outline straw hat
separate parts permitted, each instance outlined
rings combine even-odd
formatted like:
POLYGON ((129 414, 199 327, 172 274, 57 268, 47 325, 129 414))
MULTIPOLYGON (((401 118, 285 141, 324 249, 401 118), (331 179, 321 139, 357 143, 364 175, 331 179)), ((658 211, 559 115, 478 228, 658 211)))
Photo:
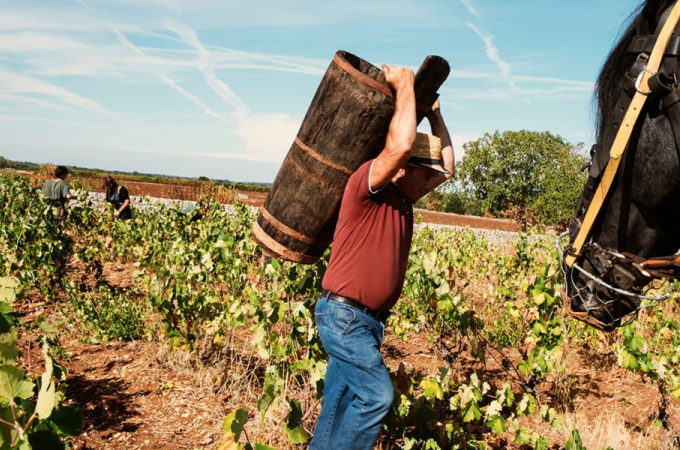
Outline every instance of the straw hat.
POLYGON ((416 133, 416 138, 411 151, 411 156, 408 161, 409 164, 426 168, 447 174, 451 173, 442 166, 442 154, 441 141, 438 137, 421 133, 416 133))

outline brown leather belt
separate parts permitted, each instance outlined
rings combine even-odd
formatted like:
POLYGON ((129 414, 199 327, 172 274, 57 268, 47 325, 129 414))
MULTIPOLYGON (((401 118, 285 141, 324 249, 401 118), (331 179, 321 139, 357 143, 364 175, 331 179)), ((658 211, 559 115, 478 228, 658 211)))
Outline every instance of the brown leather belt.
POLYGON ((372 310, 360 303, 350 298, 344 297, 327 290, 323 290, 320 296, 330 300, 348 305, 358 309, 367 314, 379 320, 385 320, 392 314, 388 311, 376 311, 372 310))

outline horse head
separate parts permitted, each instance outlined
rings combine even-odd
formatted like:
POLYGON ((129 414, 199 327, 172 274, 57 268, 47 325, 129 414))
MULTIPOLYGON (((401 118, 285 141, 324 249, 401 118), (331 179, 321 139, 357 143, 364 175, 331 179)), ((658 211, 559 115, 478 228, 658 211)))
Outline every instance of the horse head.
POLYGON ((610 158, 610 151, 633 97, 640 88, 637 78, 644 74, 653 46, 674 5, 674 0, 647 0, 640 5, 626 30, 614 47, 603 66, 596 83, 597 116, 597 143, 593 150, 588 181, 570 224, 570 241, 565 253, 567 261, 571 253, 573 265, 563 263, 567 308, 574 317, 608 332, 623 324, 625 317, 638 310, 646 296, 645 288, 655 278, 671 278, 678 273, 671 261, 659 271, 652 270, 648 260, 667 255, 674 255, 680 247, 680 93, 677 86, 680 75, 680 27, 676 29, 666 50, 658 74, 649 83, 651 92, 632 127, 632 132, 609 189, 602 198, 601 205, 583 247, 575 253, 573 246, 589 207, 597 200, 597 189, 602 180, 610 158))

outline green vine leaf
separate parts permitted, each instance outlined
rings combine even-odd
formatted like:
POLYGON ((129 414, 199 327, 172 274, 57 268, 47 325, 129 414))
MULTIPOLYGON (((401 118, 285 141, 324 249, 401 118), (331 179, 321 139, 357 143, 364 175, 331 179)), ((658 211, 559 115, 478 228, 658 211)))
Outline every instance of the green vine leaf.
POLYGON ((0 334, 0 360, 4 363, 9 363, 15 361, 19 356, 19 352, 16 346, 16 334, 13 330, 11 332, 0 334))
POLYGON ((53 409, 56 405, 56 400, 55 385, 51 381, 53 370, 53 366, 52 359, 48 352, 48 348, 45 344, 44 351, 46 367, 41 379, 41 386, 36 405, 35 412, 41 420, 46 420, 51 414, 53 409))
POLYGON ((24 379, 24 371, 15 366, 7 365, 2 365, 0 368, 0 397, 11 402, 16 398, 27 399, 33 395, 33 391, 35 384, 31 381, 24 379))
POLYGON ((288 399, 288 404, 291 410, 285 419, 285 425, 284 430, 292 444, 301 444, 307 442, 309 435, 302 425, 302 418, 303 416, 299 402, 295 399, 288 399))
MULTIPOLYGON (((13 303, 16 299, 16 290, 19 285, 18 281, 16 279, 9 277, 0 277, 0 302, 13 303)), ((5 313, 4 311, 0 310, 0 312, 5 313)))
POLYGON ((223 430, 232 434, 234 442, 237 443, 239 442, 240 436, 248 419, 248 414, 246 410, 242 409, 237 409, 239 410, 234 411, 225 418, 223 425, 223 430))

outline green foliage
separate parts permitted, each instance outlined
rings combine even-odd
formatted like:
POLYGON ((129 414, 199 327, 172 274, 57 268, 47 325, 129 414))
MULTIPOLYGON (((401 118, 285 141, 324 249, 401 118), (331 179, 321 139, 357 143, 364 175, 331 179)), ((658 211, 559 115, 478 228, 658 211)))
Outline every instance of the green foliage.
POLYGON ((54 351, 50 343, 55 340, 44 335, 40 341, 45 362, 45 369, 39 380, 33 373, 28 373, 18 366, 23 365, 18 359, 20 354, 16 346, 16 335, 11 314, 11 306, 0 300, 0 310, 10 326, 0 337, 2 341, 2 359, 4 364, 0 366, 0 449, 19 450, 57 448, 65 450, 71 448, 69 438, 78 435, 83 423, 82 411, 77 407, 64 407, 66 385, 61 383, 65 380, 66 371, 54 359, 54 351))
POLYGON ((444 199, 442 209, 444 212, 463 215, 484 216, 484 211, 480 204, 480 202, 473 197, 467 192, 461 189, 456 189, 450 192, 446 192, 442 194, 444 199))
MULTIPOLYGON (((131 173, 118 171, 106 171, 97 169, 83 168, 75 166, 69 166, 69 172, 71 177, 78 178, 101 179, 106 176, 112 176, 118 181, 131 181, 186 186, 195 186, 198 181, 211 181, 206 177, 202 176, 197 179, 150 174, 141 174, 136 171, 131 173)), ((232 182, 225 179, 223 180, 212 180, 213 184, 223 186, 232 187, 239 190, 257 192, 269 192, 269 185, 261 183, 250 183, 232 182)), ((33 172, 38 172, 41 167, 39 164, 9 160, 0 156, 0 169, 7 168, 33 172)))
POLYGON ((30 171, 37 171, 41 168, 38 164, 22 162, 13 161, 0 156, 0 169, 10 168, 12 169, 30 171))
POLYGON ((565 445, 566 450, 587 450, 583 443, 578 430, 572 430, 567 441, 565 445))
POLYGON ((72 314, 65 314, 87 334, 92 333, 97 340, 130 340, 139 339, 143 333, 145 312, 145 304, 139 304, 137 299, 125 293, 114 294, 109 287, 103 286, 93 292, 81 293, 73 281, 64 283, 70 305, 72 314))
MULTIPOLYGON (((202 221, 189 222, 176 207, 140 210, 133 221, 116 221, 109 215, 86 207, 72 209, 68 220, 58 226, 35 219, 43 206, 21 179, 0 177, 0 195, 22 195, 27 214, 18 209, 6 217, 7 228, 0 230, 0 244, 11 251, 0 255, 6 277, 0 279, 0 300, 16 301, 15 288, 59 291, 63 311, 95 339, 136 339, 144 335, 144 320, 150 308, 159 322, 148 336, 161 335, 175 347, 198 352, 218 352, 231 345, 232 335, 246 336, 263 369, 258 374, 262 389, 256 408, 233 413, 220 448, 269 449, 263 442, 249 442, 246 430, 249 416, 266 426, 279 423, 278 434, 297 446, 306 442, 314 414, 310 414, 322 398, 327 359, 317 333, 312 308, 319 294, 329 252, 315 266, 294 265, 264 256, 250 235, 254 213, 243 205, 235 205, 236 214, 230 217, 219 204, 210 204, 202 221), (135 263, 132 286, 123 290, 109 287, 103 274, 118 263, 135 263), (78 266, 76 273, 62 271, 64 260, 78 266), (24 226, 40 226, 44 229, 24 231, 24 226), (20 255, 34 255, 36 261, 24 259, 20 255), (17 239, 24 243, 21 249, 12 242, 17 239), (95 282, 80 279, 83 272, 95 282)), ((434 373, 400 370, 393 374, 395 400, 383 434, 386 446, 420 449, 483 449, 498 434, 534 449, 548 449, 549 439, 524 426, 535 415, 557 430, 563 426, 559 414, 538 395, 565 370, 563 347, 571 340, 584 347, 601 345, 600 334, 572 321, 564 321, 560 291, 563 281, 551 238, 521 233, 510 252, 500 251, 471 231, 423 229, 415 233, 402 297, 388 323, 395 335, 405 341, 422 334, 445 364, 434 373), (461 376, 459 358, 467 352, 481 364, 495 364, 505 378, 486 379, 485 371, 461 376)), ((43 428, 53 430, 59 439, 77 432, 79 411, 61 407, 63 371, 52 357, 54 376, 47 380, 16 371, 16 339, 10 305, 0 302, 0 374, 0 381, 21 403, 42 397, 25 411, 40 425, 27 441, 41 444, 56 439, 43 428)), ((658 310, 650 310, 648 321, 623 328, 611 348, 623 367, 641 373, 659 383, 662 392, 680 397, 680 323, 658 310)), ((30 326, 44 334, 52 355, 58 355, 57 328, 38 318, 30 326)))
POLYGON ((230 414, 224 419, 223 428, 224 431, 230 431, 233 435, 235 441, 238 442, 243 431, 245 425, 248 420, 248 414, 246 410, 240 409, 235 411, 230 414))
POLYGON ((547 133, 523 131, 486 134, 478 140, 464 144, 465 156, 458 165, 456 178, 449 183, 458 183, 484 209, 496 216, 509 216, 523 223, 535 222, 545 225, 565 225, 572 213, 580 196, 585 176, 579 170, 587 159, 580 153, 582 145, 573 146, 560 137, 547 133))
POLYGON ((49 206, 42 194, 34 189, 26 179, 16 176, 8 177, 0 177, 0 214, 0 276, 11 276, 19 281, 19 293, 26 288, 38 288, 49 298, 52 294, 51 280, 61 275, 72 246, 72 239, 65 231, 61 223, 52 219, 49 206))
POLYGON ((248 412, 244 409, 239 409, 232 412, 224 419, 223 426, 224 433, 222 442, 218 449, 219 450, 275 450, 274 448, 259 442, 255 443, 255 447, 249 442, 242 447, 240 443, 242 433, 247 436, 245 432, 245 426, 248 421, 248 412))
POLYGON ((292 444, 301 444, 307 442, 309 436, 302 423, 303 415, 298 401, 294 399, 289 399, 288 403, 290 411, 285 420, 284 430, 292 444))

